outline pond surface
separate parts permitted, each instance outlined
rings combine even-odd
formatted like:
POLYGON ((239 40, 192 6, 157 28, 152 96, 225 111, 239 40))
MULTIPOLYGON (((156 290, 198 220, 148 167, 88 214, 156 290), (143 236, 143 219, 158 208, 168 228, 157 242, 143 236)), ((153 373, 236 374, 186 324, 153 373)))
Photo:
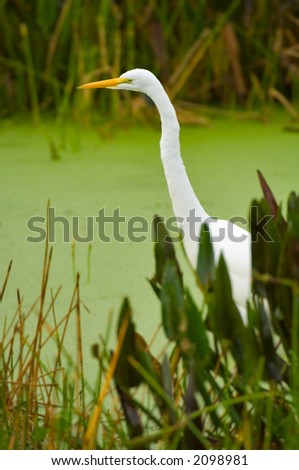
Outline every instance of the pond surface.
MULTIPOLYGON (((149 224, 154 214, 170 216, 172 211, 159 154, 160 130, 136 128, 115 131, 109 139, 100 138, 95 130, 80 130, 72 125, 62 130, 51 122, 38 129, 28 123, 7 123, 1 125, 0 156, 1 193, 0 246, 0 285, 4 278, 9 261, 13 260, 12 272, 1 308, 1 320, 6 315, 11 318, 17 307, 17 287, 23 297, 24 312, 30 307, 39 294, 43 261, 44 243, 27 243, 26 237, 33 234, 27 227, 27 220, 34 216, 45 216, 48 199, 57 216, 64 216, 71 225, 72 216, 78 216, 80 235, 86 236, 86 216, 96 217, 99 209, 104 208, 107 216, 111 215, 114 209, 119 208, 122 217, 143 216, 149 224), (59 147, 62 143, 61 160, 51 160, 49 138, 59 147)), ((278 114, 268 125, 257 122, 222 120, 213 122, 209 128, 183 127, 181 131, 182 155, 197 196, 209 214, 223 218, 239 215, 247 217, 250 200, 261 195, 255 169, 262 171, 278 200, 285 204, 290 190, 299 190, 299 134, 282 131, 288 117, 278 114)), ((99 240, 95 222, 93 243, 75 243, 75 267, 72 255, 72 240, 63 243, 62 223, 57 223, 49 286, 55 291, 62 283, 62 290, 57 302, 56 313, 58 318, 66 314, 74 286, 73 270, 81 272, 81 297, 91 313, 82 310, 83 339, 86 358, 90 359, 90 345, 96 342, 107 326, 109 315, 113 311, 115 321, 122 298, 126 295, 130 298, 139 332, 148 339, 152 337, 160 320, 159 304, 146 279, 154 273, 153 245, 148 240, 141 243, 134 243, 127 239, 125 226, 121 231, 126 239, 123 244, 114 240, 108 243, 99 240)), ((71 326, 68 344, 71 345, 75 326, 71 326)), ((193 278, 186 267, 187 282, 193 278)), ((107 224, 107 235, 111 230, 111 224, 107 224)))

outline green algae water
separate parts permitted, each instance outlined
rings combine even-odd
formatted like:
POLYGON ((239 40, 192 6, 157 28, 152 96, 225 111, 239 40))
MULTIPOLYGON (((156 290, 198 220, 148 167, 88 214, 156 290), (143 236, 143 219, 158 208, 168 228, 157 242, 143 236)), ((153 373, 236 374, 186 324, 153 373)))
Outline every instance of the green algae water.
MULTIPOLYGON (((75 282, 74 275, 77 271, 81 274, 81 298, 88 309, 82 308, 82 329, 87 378, 94 376, 89 346, 98 341, 108 328, 114 329, 118 310, 125 294, 131 299, 138 331, 150 340, 160 322, 159 304, 147 280, 154 272, 153 245, 148 238, 138 243, 127 238, 127 224, 121 224, 120 240, 102 241, 98 235, 97 216, 102 208, 108 217, 117 209, 120 215, 128 220, 133 217, 143 217, 150 224, 154 213, 168 218, 173 214, 159 155, 160 130, 136 128, 115 131, 112 137, 103 139, 93 130, 82 130, 70 125, 62 131, 55 123, 36 128, 29 123, 8 123, 2 124, 0 146, 1 202, 0 237, 0 284, 4 278, 9 261, 13 259, 13 266, 1 308, 1 326, 5 317, 11 318, 17 308, 17 288, 20 292, 25 312, 39 296, 45 243, 29 242, 28 237, 36 237, 38 232, 33 233, 27 223, 34 217, 41 217, 34 225, 42 230, 48 199, 56 217, 52 262, 49 283, 54 293, 61 284, 62 289, 55 305, 56 314, 59 319, 67 312, 75 282), (82 239, 86 236, 88 227, 92 228, 93 240, 74 242, 73 219, 78 221, 78 232, 82 239), (64 241, 65 228, 68 224, 70 237, 64 241), (53 150, 53 144, 57 151, 57 156, 53 150), (89 227, 88 217, 93 223, 89 227), (59 217, 68 221, 63 223, 59 217), (114 321, 110 323, 112 313, 114 321)), ((228 219, 234 216, 246 217, 251 199, 261 194, 256 173, 257 168, 262 171, 278 200, 285 203, 290 190, 298 190, 299 162, 299 134, 282 131, 288 117, 281 115, 268 124, 223 120, 215 121, 209 128, 183 127, 181 131, 181 146, 182 154, 191 182, 200 201, 210 215, 228 219)), ((71 350, 76 325, 70 325, 67 345, 71 350)), ((187 283, 193 279, 185 263, 185 278, 187 283)), ((112 224, 107 223, 105 236, 111 235, 112 224)), ((115 340, 115 330, 110 337, 115 340)))

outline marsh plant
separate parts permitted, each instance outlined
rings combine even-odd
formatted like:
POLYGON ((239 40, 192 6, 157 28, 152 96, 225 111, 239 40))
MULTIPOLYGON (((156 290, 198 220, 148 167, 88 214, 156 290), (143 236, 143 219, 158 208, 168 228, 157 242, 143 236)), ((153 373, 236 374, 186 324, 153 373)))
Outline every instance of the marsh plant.
MULTIPOLYGON (((118 75, 124 71, 139 67, 150 69, 161 79, 178 111, 180 122, 206 124, 205 116, 225 114, 224 108, 233 107, 237 104, 250 111, 249 116, 259 117, 257 109, 264 110, 263 117, 267 118, 266 106, 273 100, 284 106, 293 117, 297 118, 299 64, 298 59, 298 2, 289 0, 243 0, 222 1, 190 0, 159 2, 144 0, 97 0, 91 1, 75 0, 48 1, 1 0, 0 7, 1 42, 0 47, 0 114, 5 117, 30 111, 36 123, 41 120, 45 110, 53 112, 62 122, 70 115, 86 123, 90 121, 93 109, 100 110, 98 115, 118 119, 120 114, 132 115, 142 122, 145 102, 142 98, 109 94, 93 97, 88 93, 77 99, 76 86, 87 82, 118 75)), ((60 158, 55 146, 50 142, 54 160, 60 158)))
MULTIPOLYGON (((30 309, 25 310, 19 291, 16 312, 5 321, 0 346, 0 445, 2 449, 219 449, 299 449, 299 364, 299 197, 294 193, 290 193, 285 216, 262 176, 264 198, 252 202, 265 215, 272 215, 267 227, 273 241, 269 243, 261 236, 252 246, 252 297, 247 305, 248 319, 244 324, 233 300, 228 271, 223 257, 215 264, 208 230, 202 231, 201 249, 194 275, 200 295, 186 286, 175 252, 169 233, 159 217, 154 218, 156 272, 149 282, 161 305, 161 331, 165 344, 158 356, 140 334, 129 299, 124 299, 119 312, 116 343, 110 344, 110 325, 98 344, 92 346, 92 354, 98 367, 96 383, 91 385, 85 379, 81 327, 82 312, 86 307, 80 296, 80 276, 76 278, 75 287, 65 314, 58 317, 57 304, 60 288, 55 293, 48 286, 52 250, 46 245, 40 293, 30 309), (65 337, 71 321, 76 325, 76 354, 67 353, 65 346, 65 337), (46 356, 45 347, 49 341, 54 341, 56 354, 51 364, 46 356), (26 325, 30 316, 36 316, 36 328, 32 335, 28 335, 26 325)), ((1 292, 1 300, 5 302, 5 291, 11 269, 10 265, 1 292)), ((256 237, 259 227, 254 217, 251 221, 251 231, 256 237)))

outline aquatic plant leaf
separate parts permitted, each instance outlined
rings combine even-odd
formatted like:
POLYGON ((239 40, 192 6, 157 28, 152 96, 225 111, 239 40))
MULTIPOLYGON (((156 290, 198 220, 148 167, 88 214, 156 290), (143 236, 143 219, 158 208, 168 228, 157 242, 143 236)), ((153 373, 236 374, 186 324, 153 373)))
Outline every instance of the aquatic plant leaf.
POLYGON ((198 308, 194 302, 192 297, 188 289, 186 289, 185 308, 187 320, 187 324, 188 324, 185 344, 187 343, 189 346, 189 351, 184 351, 185 355, 190 355, 196 358, 197 364, 198 366, 205 367, 210 363, 211 358, 213 354, 208 341, 206 325, 203 319, 202 313, 198 308))
POLYGON ((218 340, 227 348, 231 351, 239 367, 241 368, 244 360, 244 353, 242 341, 244 334, 244 325, 240 315, 240 313, 233 299, 230 279, 226 264, 223 256, 221 253, 216 271, 214 286, 214 292, 209 303, 209 308, 208 312, 213 332, 218 340))
POLYGON ((155 244, 155 256, 156 266, 155 275, 152 282, 161 284, 164 270, 165 263, 169 260, 173 260, 178 274, 181 282, 182 282, 182 275, 179 266, 177 262, 173 245, 171 237, 168 232, 162 218, 156 215, 153 220, 153 232, 155 244))
MULTIPOLYGON (((297 282, 299 277, 299 228, 298 207, 299 203, 295 193, 291 193, 289 198, 288 205, 287 224, 284 220, 281 213, 281 208, 279 207, 276 214, 267 225, 267 229, 268 233, 271 237, 272 241, 269 243, 261 237, 258 237, 256 221, 251 219, 251 224, 252 238, 256 241, 252 243, 253 283, 253 289, 254 293, 267 299, 271 314, 273 327, 284 345, 286 352, 290 349, 291 345, 293 291, 292 282, 297 282)), ((270 211, 267 201, 264 199, 258 202, 254 201, 261 217, 270 211)))
POLYGON ((235 330, 241 330, 243 327, 243 323, 238 309, 233 299, 232 293, 231 282, 225 260, 223 254, 221 254, 218 263, 214 285, 214 296, 212 297, 214 301, 215 309, 217 312, 217 318, 213 315, 211 320, 214 327, 213 329, 220 339, 225 338, 232 338, 235 330))
POLYGON ((146 376, 143 380, 151 391, 162 416, 164 416, 167 408, 165 400, 161 398, 161 396, 157 392, 157 388, 162 387, 162 366, 155 357, 153 361, 153 357, 149 351, 143 349, 139 355, 139 363, 142 367, 150 376, 150 381, 146 376))
MULTIPOLYGON (((252 255, 252 264, 253 272, 257 272, 259 275, 268 274, 275 276, 279 268, 285 227, 281 224, 282 218, 280 207, 275 217, 269 218, 270 211, 269 206, 266 200, 262 199, 261 201, 254 200, 251 204, 250 217, 250 228, 252 239, 251 249, 252 255), (266 228, 264 227, 262 221, 268 218, 266 228)), ((266 283, 255 275, 253 278, 253 291, 257 294, 269 298, 271 306, 274 301, 274 288, 272 283, 266 283)))
POLYGON ((151 278, 153 279, 147 279, 158 299, 160 299, 161 292, 161 288, 158 284, 155 278, 151 278))
POLYGON ((132 320, 132 310, 128 299, 125 298, 122 305, 119 316, 118 326, 117 330, 119 334, 124 321, 128 322, 117 363, 114 377, 118 386, 127 388, 136 386, 140 384, 142 380, 139 374, 128 361, 129 356, 136 358, 138 358, 135 341, 135 326, 132 320))
MULTIPOLYGON (((117 386, 117 391, 120 398, 121 403, 125 418, 128 427, 130 438, 143 435, 143 428, 141 420, 135 404, 128 391, 121 388, 117 386)), ((141 448, 145 448, 144 446, 141 448)))
POLYGON ((279 206, 278 205, 276 200, 271 189, 270 188, 261 172, 258 169, 257 172, 262 190, 265 198, 268 204, 270 209, 270 213, 275 216, 277 215, 279 206))
POLYGON ((168 259, 165 264, 163 274, 161 294, 162 312, 163 327, 167 337, 171 340, 175 341, 179 339, 186 329, 186 319, 184 315, 184 293, 180 278, 178 273, 176 260, 172 259, 168 259))
POLYGON ((259 322, 259 329, 262 347, 265 358, 266 371, 269 377, 277 382, 282 382, 282 372, 286 365, 284 361, 279 357, 274 346, 273 337, 271 330, 270 320, 268 313, 267 314, 265 302, 261 300, 258 304, 259 322))
POLYGON ((288 220, 294 214, 295 214, 299 215, 299 195, 292 191, 289 196, 288 201, 288 220))
MULTIPOLYGON (((186 417, 190 414, 199 410, 199 407, 195 396, 196 392, 196 380, 195 378, 194 367, 190 367, 188 380, 186 392, 184 400, 186 417)), ((206 449, 202 442, 198 439, 189 427, 186 427, 184 431, 184 448, 192 450, 192 449, 202 450, 206 449)), ((200 416, 199 416, 192 421, 197 430, 201 433, 203 426, 202 420, 200 416)))
POLYGON ((198 275, 201 285, 207 293, 211 287, 215 272, 214 257, 214 253, 209 230, 208 226, 204 223, 201 228, 199 250, 197 262, 197 267, 196 271, 198 275))
POLYGON ((290 238, 288 241, 288 249, 286 255, 286 257, 288 260, 287 264, 291 269, 288 270, 291 278, 298 281, 299 279, 299 196, 295 192, 291 192, 288 201, 288 226, 290 234, 290 238))

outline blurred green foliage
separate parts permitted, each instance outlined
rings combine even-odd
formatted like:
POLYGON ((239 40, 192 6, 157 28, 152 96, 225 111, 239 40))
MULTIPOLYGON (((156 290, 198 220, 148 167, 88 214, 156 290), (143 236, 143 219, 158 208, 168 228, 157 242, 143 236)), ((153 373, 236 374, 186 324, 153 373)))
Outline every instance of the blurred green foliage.
POLYGON ((127 444, 129 448, 147 448, 155 443, 163 448, 178 449, 299 449, 298 413, 299 369, 299 196, 292 192, 289 196, 287 218, 285 219, 264 179, 260 176, 265 198, 252 204, 258 211, 260 219, 266 214, 272 214, 267 229, 273 240, 265 241, 256 218, 251 219, 253 270, 252 298, 248 307, 248 321, 245 325, 233 300, 229 274, 223 256, 215 267, 213 261, 212 248, 207 228, 202 234, 196 279, 204 295, 204 305, 199 308, 184 283, 171 241, 161 219, 156 218, 154 222, 156 237, 156 273, 151 283, 161 303, 163 331, 169 343, 168 352, 159 361, 151 355, 150 348, 135 331, 130 304, 125 299, 120 316, 120 325, 126 317, 130 319, 120 355, 119 364, 115 377, 130 438, 127 444), (149 411, 142 408, 137 400, 133 400, 134 388, 142 382, 153 396, 155 405, 149 411), (157 429, 151 432, 142 428, 142 416, 146 416, 157 429), (151 417, 156 408, 155 422, 151 417), (131 373, 139 371, 139 378, 131 373))
MULTIPOLYGON (((148 68, 158 75, 173 99, 184 101, 186 110, 186 102, 228 106, 237 104, 251 108, 264 105, 271 99, 286 100, 298 104, 299 76, 299 3, 293 0, 236 0, 223 2, 202 0, 80 0, 36 0, 29 2, 22 0, 0 0, 0 25, 1 31, 0 54, 0 114, 5 116, 31 111, 37 122, 45 111, 50 111, 61 117, 81 115, 95 106, 106 116, 136 110, 128 93, 120 107, 121 97, 117 94, 105 93, 98 95, 84 94, 84 99, 76 93, 76 86, 85 82, 118 75, 123 71, 136 67, 148 68)), ((192 119, 188 114, 182 117, 187 121, 192 119)))

